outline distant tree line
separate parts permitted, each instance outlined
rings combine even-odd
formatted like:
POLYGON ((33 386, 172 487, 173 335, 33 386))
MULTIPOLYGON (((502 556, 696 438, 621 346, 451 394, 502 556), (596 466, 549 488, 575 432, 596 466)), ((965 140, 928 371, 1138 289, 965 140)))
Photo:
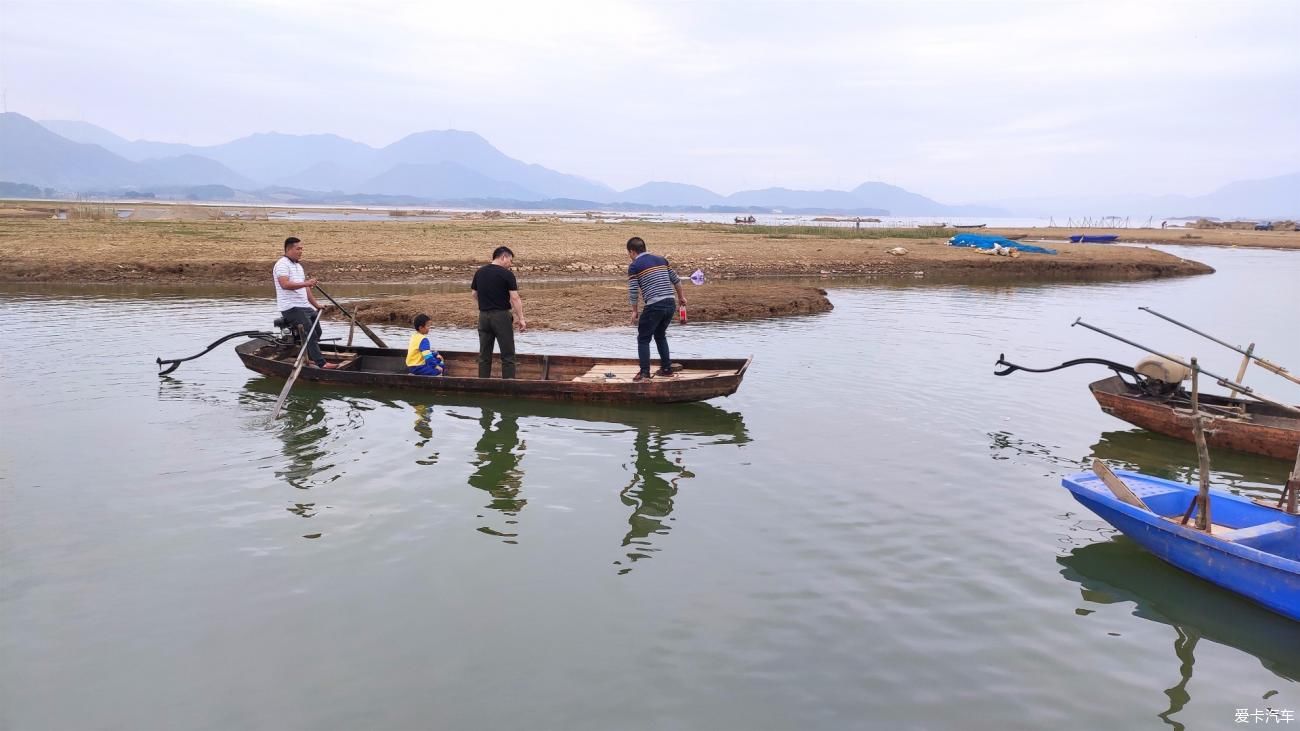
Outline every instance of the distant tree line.
POLYGON ((54 188, 40 187, 31 184, 0 181, 0 198, 28 199, 33 198, 53 198, 57 196, 57 192, 54 188))

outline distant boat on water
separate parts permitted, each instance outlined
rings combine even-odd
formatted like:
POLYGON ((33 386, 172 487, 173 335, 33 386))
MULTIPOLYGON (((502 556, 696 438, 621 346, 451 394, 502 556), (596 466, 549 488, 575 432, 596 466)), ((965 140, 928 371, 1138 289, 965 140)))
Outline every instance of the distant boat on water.
POLYGON ((1073 243, 1111 243, 1115 242, 1119 239, 1119 235, 1070 235, 1069 240, 1073 243))
POLYGON ((978 224, 968 224, 964 225, 958 224, 952 224, 953 228, 966 229, 980 229, 985 228, 987 224, 982 223, 978 224))

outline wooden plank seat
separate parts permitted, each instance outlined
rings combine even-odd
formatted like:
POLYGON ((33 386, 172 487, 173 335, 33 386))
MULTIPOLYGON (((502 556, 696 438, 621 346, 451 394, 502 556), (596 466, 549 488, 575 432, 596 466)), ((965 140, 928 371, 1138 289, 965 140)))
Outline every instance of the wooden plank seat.
MULTIPOLYGON (((593 383, 630 383, 639 370, 637 365, 606 364, 597 364, 586 372, 572 379, 576 382, 593 383)), ((734 373, 734 370, 712 370, 684 369, 675 371, 673 380, 694 380, 728 375, 734 373)), ((660 375, 654 378, 665 378, 660 375)))
POLYGON ((340 357, 330 357, 334 354, 326 353, 326 360, 337 364, 337 370, 357 370, 360 357, 358 354, 352 353, 345 354, 340 357))

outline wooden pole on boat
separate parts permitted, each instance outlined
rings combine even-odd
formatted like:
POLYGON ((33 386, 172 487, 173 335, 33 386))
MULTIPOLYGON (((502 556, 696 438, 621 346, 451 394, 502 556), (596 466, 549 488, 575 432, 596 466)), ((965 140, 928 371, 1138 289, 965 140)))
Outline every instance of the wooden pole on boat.
MULTIPOLYGON (((1244 352, 1243 360, 1239 368, 1235 381, 1239 383, 1243 382, 1244 376, 1251 359, 1255 345, 1252 341, 1244 352)), ((1230 397, 1236 398, 1238 392, 1234 387, 1230 391, 1230 397)))
POLYGON ((384 348, 389 347, 366 325, 356 320, 355 315, 345 308, 322 288, 317 284, 316 289, 320 292, 345 315, 350 317, 355 324, 379 347, 384 348))
POLYGON ((1194 356, 1191 360, 1192 368, 1192 394, 1191 403, 1192 407, 1193 429, 1198 454, 1199 472, 1199 490, 1196 500, 1199 507, 1196 520, 1196 527, 1210 534, 1212 523, 1210 513, 1209 490, 1209 471, 1210 467, 1208 447, 1205 439, 1199 407, 1199 389, 1198 380, 1199 367, 1194 356))
POLYGON ((1278 501, 1278 507, 1283 508, 1286 513, 1293 515, 1299 514, 1297 504, 1300 493, 1300 449, 1298 449, 1296 463, 1284 487, 1283 492, 1278 501))
POLYGON ((304 364, 308 349, 307 342, 317 327, 323 310, 318 310, 311 329, 305 334, 305 338, 295 362, 294 367, 273 408, 272 420, 279 419, 282 407, 304 364))
POLYGON ((1138 496, 1106 465, 1095 457, 1092 463, 1093 471, 1118 499, 1127 504, 1152 512, 1149 506, 1138 496))
MULTIPOLYGON (((1294 383, 1300 384, 1300 378, 1293 375, 1285 368, 1265 359, 1253 355, 1253 344, 1245 351, 1228 343, 1144 306, 1138 308, 1172 323, 1246 356, 1247 360, 1255 360, 1261 367, 1294 383)), ((1237 380, 1241 381, 1241 374, 1237 380)))

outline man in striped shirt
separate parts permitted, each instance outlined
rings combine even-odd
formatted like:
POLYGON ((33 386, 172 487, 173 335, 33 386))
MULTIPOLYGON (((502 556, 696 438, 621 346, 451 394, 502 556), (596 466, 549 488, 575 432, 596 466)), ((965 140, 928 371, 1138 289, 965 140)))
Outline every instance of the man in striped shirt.
POLYGON ((660 368, 656 375, 667 377, 673 376, 666 332, 679 303, 683 306, 687 303, 681 289, 679 278, 665 258, 646 251, 646 243, 639 237, 632 237, 626 245, 630 262, 628 270, 628 293, 632 315, 631 320, 638 330, 639 373, 632 380, 643 381, 651 378, 649 342, 654 339, 660 358, 660 368), (644 301, 644 307, 638 314, 638 291, 644 301))

